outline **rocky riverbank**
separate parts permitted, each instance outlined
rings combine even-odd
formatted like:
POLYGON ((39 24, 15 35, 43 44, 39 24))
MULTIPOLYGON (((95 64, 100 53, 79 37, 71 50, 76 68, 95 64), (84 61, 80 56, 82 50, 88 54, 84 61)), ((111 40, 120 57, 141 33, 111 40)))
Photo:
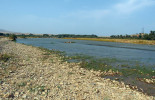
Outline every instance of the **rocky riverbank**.
POLYGON ((109 79, 105 79, 98 76, 102 75, 100 71, 87 70, 80 67, 78 63, 73 63, 63 62, 61 57, 54 53, 50 53, 45 50, 42 50, 36 47, 29 46, 13 42, 6 39, 0 39, 0 51, 1 55, 5 55, 7 59, 3 61, 2 59, 0 62, 0 100, 11 99, 16 99, 14 100, 22 99, 35 100, 33 99, 40 100, 63 100, 67 99, 72 100, 154 100, 155 98, 151 96, 146 95, 140 92, 131 89, 122 82, 113 81, 109 79))

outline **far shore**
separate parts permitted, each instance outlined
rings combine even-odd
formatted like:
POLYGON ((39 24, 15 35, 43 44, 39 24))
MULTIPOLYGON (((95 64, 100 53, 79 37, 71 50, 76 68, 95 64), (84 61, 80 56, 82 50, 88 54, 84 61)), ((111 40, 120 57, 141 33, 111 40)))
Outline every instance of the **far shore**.
POLYGON ((63 38, 66 39, 70 39, 81 40, 85 40, 96 41, 100 41, 111 42, 115 42, 126 43, 139 44, 153 45, 155 45, 155 40, 148 40, 134 39, 117 39, 103 38, 63 38))
MULTIPOLYGON (((138 44, 152 45, 155 45, 155 40, 150 40, 136 39, 121 39, 107 38, 100 38, 102 37, 98 38, 72 38, 68 37, 70 38, 57 38, 60 39, 67 39, 80 40, 84 40, 97 41, 113 42, 125 43, 138 44)), ((28 37, 24 38, 18 37, 20 39, 33 38, 40 38, 38 37, 28 37)), ((53 38, 51 37, 44 37, 47 38, 53 38)), ((3 38, 1 35, 0 38, 3 38)))

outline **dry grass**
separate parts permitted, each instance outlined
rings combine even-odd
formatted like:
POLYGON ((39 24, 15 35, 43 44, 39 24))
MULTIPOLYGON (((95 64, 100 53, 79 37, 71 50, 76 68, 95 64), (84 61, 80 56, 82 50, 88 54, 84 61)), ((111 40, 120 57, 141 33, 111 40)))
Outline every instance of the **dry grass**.
POLYGON ((155 45, 155 40, 145 40, 131 39, 114 39, 100 38, 64 38, 66 39, 70 39, 83 40, 87 40, 96 41, 100 41, 113 42, 127 43, 141 44, 154 45, 155 45))

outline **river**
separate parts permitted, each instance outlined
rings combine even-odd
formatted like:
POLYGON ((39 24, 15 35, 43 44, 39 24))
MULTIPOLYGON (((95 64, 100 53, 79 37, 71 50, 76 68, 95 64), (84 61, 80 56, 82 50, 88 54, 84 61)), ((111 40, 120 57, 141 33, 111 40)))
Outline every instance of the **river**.
POLYGON ((144 64, 155 65, 155 45, 151 45, 133 44, 124 43, 110 42, 97 41, 81 40, 64 39, 46 38, 29 38, 27 39, 17 39, 17 42, 35 46, 40 47, 46 48, 51 50, 52 49, 63 51, 64 51, 69 55, 79 54, 83 54, 96 57, 99 58, 114 58, 127 61, 136 61, 144 64), (69 41, 76 42, 74 43, 65 43, 63 42, 67 42, 69 41))

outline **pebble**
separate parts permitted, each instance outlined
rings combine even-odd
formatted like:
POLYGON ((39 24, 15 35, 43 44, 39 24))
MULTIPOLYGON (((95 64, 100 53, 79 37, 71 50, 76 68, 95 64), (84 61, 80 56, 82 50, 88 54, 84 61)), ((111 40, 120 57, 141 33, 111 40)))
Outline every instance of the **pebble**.
POLYGON ((42 95, 45 95, 47 93, 43 92, 42 91, 42 95))
POLYGON ((34 97, 34 100, 39 100, 38 97, 34 97))
POLYGON ((15 92, 15 96, 18 97, 19 96, 19 92, 15 92))
POLYGON ((25 94, 23 94, 22 98, 26 99, 27 97, 27 95, 25 94))

